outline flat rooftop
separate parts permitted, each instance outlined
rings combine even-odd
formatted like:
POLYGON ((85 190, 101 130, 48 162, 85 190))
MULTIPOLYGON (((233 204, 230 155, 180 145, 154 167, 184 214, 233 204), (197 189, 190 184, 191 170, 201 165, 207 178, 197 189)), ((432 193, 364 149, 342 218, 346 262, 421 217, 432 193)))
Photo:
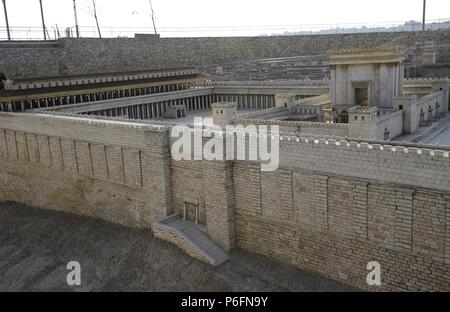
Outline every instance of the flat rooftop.
POLYGON ((39 94, 44 94, 61 92, 87 90, 85 91, 93 90, 101 88, 108 88, 124 86, 131 85, 136 85, 159 82, 168 82, 178 80, 198 78, 202 78, 206 79, 208 76, 201 74, 188 74, 182 75, 163 77, 129 80, 125 80, 104 82, 96 83, 89 83, 67 86, 46 87, 40 88, 27 89, 15 90, 0 90, 0 97, 23 96, 39 94))
MULTIPOLYGON (((165 118, 161 118, 148 120, 149 122, 156 121, 164 123, 170 125, 183 125, 194 126, 195 124, 195 118, 212 118, 212 111, 213 110, 209 109, 208 110, 198 111, 188 113, 186 117, 174 119, 165 118)), ((237 111, 237 116, 240 116, 247 113, 258 111, 260 111, 260 109, 241 109, 237 111)), ((205 121, 202 122, 205 123, 205 121)))

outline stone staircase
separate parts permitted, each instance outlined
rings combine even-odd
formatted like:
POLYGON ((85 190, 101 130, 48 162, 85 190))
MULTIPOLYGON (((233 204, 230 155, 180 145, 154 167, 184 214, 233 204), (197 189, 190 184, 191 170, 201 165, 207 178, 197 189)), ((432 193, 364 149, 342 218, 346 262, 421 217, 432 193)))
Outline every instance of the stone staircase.
POLYGON ((152 228, 155 237, 162 239, 174 244, 192 257, 203 262, 216 266, 221 264, 228 260, 229 256, 213 242, 206 235, 196 224, 190 221, 183 220, 180 214, 174 214, 157 221, 153 223, 152 228))

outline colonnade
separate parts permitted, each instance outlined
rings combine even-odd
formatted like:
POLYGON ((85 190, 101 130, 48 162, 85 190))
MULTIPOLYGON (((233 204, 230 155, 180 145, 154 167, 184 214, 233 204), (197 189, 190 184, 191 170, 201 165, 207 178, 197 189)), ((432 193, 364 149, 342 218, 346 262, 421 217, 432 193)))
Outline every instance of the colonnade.
POLYGON ((275 103, 274 96, 270 95, 234 95, 208 94, 210 95, 193 96, 149 103, 115 107, 93 111, 87 111, 82 114, 122 118, 139 119, 155 119, 162 118, 168 107, 175 105, 185 105, 187 113, 188 112, 208 110, 211 108, 211 104, 218 102, 238 102, 238 109, 265 109, 274 107, 275 103))
POLYGON ((61 96, 52 96, 49 94, 41 98, 29 99, 25 97, 21 100, 7 103, 3 102, 0 103, 0 111, 17 112, 33 109, 53 107, 57 106, 73 104, 78 104, 105 100, 148 95, 166 92, 180 91, 199 86, 199 83, 195 82, 185 82, 187 83, 166 84, 157 86, 135 87, 127 89, 116 90, 109 90, 105 91, 101 90, 97 91, 92 91, 88 89, 80 90, 80 94, 61 96))
POLYGON ((214 94, 214 102, 236 102, 238 106, 238 109, 264 109, 271 108, 275 106, 275 95, 264 95, 242 94, 214 94))
POLYGON ((91 115, 137 119, 149 119, 162 118, 168 107, 175 105, 186 105, 186 112, 208 110, 214 102, 212 93, 209 95, 196 96, 149 103, 116 107, 94 111, 85 112, 84 114, 91 115))

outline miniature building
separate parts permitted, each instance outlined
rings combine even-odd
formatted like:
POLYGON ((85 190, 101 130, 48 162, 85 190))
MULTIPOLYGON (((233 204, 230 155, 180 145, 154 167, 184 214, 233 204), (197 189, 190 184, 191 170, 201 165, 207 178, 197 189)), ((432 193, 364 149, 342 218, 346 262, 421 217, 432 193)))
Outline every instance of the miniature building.
POLYGON ((393 108, 393 97, 402 95, 405 53, 403 49, 395 48, 384 48, 386 49, 350 50, 345 50, 340 52, 332 53, 330 57, 331 83, 330 87, 332 103, 340 111, 356 106, 389 108, 393 108))
POLYGON ((349 136, 358 138, 359 137, 374 139, 377 139, 377 121, 376 123, 377 115, 377 108, 373 107, 372 108, 368 108, 360 106, 357 106, 352 108, 348 111, 349 115, 349 136))
POLYGON ((186 117, 186 106, 184 105, 172 105, 174 106, 169 106, 164 114, 164 118, 166 118, 173 119, 186 117))
POLYGON ((224 128, 228 125, 234 124, 233 123, 233 121, 236 116, 237 110, 237 103, 231 102, 220 102, 212 105, 213 117, 213 124, 221 127, 224 128))
POLYGON ((275 97, 275 107, 284 107, 290 109, 294 103, 295 99, 295 94, 286 93, 284 94, 276 94, 275 97))

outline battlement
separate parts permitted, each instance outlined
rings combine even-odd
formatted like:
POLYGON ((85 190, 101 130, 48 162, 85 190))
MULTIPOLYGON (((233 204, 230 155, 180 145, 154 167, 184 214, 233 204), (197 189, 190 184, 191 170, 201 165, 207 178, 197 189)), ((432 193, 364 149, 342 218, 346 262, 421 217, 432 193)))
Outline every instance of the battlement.
POLYGON ((339 123, 314 122, 303 121, 283 120, 258 119, 252 119, 248 118, 248 119, 239 118, 235 120, 235 124, 240 124, 271 125, 275 125, 293 127, 307 127, 322 128, 343 129, 347 129, 349 124, 339 123))
MULTIPOLYGON (((392 141, 372 140, 368 139, 346 138, 338 136, 315 134, 309 134, 296 136, 294 135, 272 135, 261 135, 264 139, 271 138, 274 140, 279 140, 281 144, 291 143, 308 144, 312 144, 318 147, 323 146, 333 146, 344 149, 366 150, 402 153, 411 155, 432 156, 448 159, 450 156, 450 146, 445 146, 407 142, 392 141)), ((209 130, 208 132, 220 137, 238 135, 244 135, 240 130, 226 131, 209 130)), ((338 124, 314 123, 300 122, 304 124, 317 124, 335 126, 338 128, 346 127, 348 124, 338 124)), ((245 135, 253 136, 260 136, 257 132, 254 133, 250 130, 245 132, 245 135)), ((192 129, 192 133, 203 133, 202 129, 192 129)))
MULTIPOLYGON (((369 151, 379 151, 388 153, 389 157, 393 157, 392 153, 407 154, 410 156, 425 157, 434 157, 434 159, 439 159, 448 160, 450 157, 450 146, 445 146, 407 142, 374 140, 366 139, 346 138, 337 136, 308 134, 296 136, 294 135, 269 135, 260 135, 266 139, 279 140, 280 144, 299 144, 300 147, 302 144, 313 145, 317 147, 335 147, 342 150, 369 151)), ((231 137, 234 135, 259 136, 259 134, 250 130, 244 133, 239 130, 229 131, 222 131, 212 130, 207 132, 220 137, 228 136, 231 137)), ((331 126, 335 126, 339 128, 347 126, 347 124, 326 124, 331 126)), ((197 129, 192 129, 191 132, 203 133, 203 130, 197 129)), ((319 124, 317 123, 308 123, 311 124, 319 124)))
POLYGON ((434 78, 429 77, 425 78, 404 78, 404 82, 406 83, 410 83, 419 82, 417 83, 424 82, 449 82, 450 84, 450 79, 449 77, 441 78, 434 78))
POLYGON ((389 183, 406 186, 440 190, 450 194, 450 170, 449 153, 450 149, 439 146, 405 144, 394 142, 315 137, 303 137, 281 136, 280 141, 280 168, 295 168, 299 170, 305 170, 323 174, 329 174, 389 183))
POLYGON ((107 118, 85 117, 82 115, 70 113, 46 114, 31 114, 25 113, 21 114, 4 112, 0 112, 0 119, 4 118, 8 118, 11 120, 15 120, 19 119, 22 121, 28 120, 29 122, 38 121, 46 121, 51 122, 56 121, 62 121, 67 123, 71 123, 83 125, 87 125, 104 128, 115 129, 122 129, 147 131, 156 132, 162 132, 167 131, 168 127, 167 126, 144 123, 142 123, 125 119, 119 120, 120 119, 111 120, 111 118, 107 118))
POLYGON ((280 142, 292 142, 304 144, 314 144, 318 146, 335 146, 339 148, 345 149, 368 150, 390 152, 388 153, 395 152, 413 155, 432 156, 448 159, 450 156, 450 147, 444 146, 414 143, 406 143, 393 141, 367 140, 346 139, 337 137, 329 137, 320 135, 316 136, 295 136, 283 135, 279 137, 280 142))

